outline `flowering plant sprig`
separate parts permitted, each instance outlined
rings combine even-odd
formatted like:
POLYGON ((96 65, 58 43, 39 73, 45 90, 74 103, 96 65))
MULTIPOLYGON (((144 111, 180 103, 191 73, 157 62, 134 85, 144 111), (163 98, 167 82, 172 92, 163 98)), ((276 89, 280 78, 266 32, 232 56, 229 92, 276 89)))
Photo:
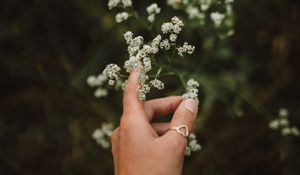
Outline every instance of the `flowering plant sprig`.
MULTIPOLYGON (((124 33, 124 38, 127 44, 128 59, 123 64, 124 72, 129 73, 134 69, 139 69, 139 77, 140 85, 137 90, 140 100, 146 100, 147 94, 154 88, 160 90, 164 89, 166 85, 163 81, 159 79, 164 71, 165 68, 169 68, 168 70, 170 74, 165 75, 177 75, 183 87, 186 87, 186 93, 182 96, 186 99, 193 99, 198 101, 198 92, 199 84, 196 80, 192 79, 185 81, 179 71, 172 72, 172 59, 181 59, 187 55, 193 54, 196 47, 187 43, 189 42, 184 42, 180 45, 178 41, 179 36, 184 26, 184 22, 178 17, 174 16, 170 21, 162 24, 161 27, 161 33, 157 33, 155 37, 151 40, 145 41, 144 36, 135 36, 131 30, 124 33), (164 59, 167 64, 162 64, 162 61, 156 61, 164 59), (160 58, 157 57, 160 52, 160 58)), ((121 67, 115 64, 108 64, 101 74, 88 77, 87 82, 91 87, 97 88, 95 92, 95 97, 103 97, 109 94, 106 87, 116 87, 114 88, 122 87, 126 84, 128 76, 123 73, 121 67)), ((119 23, 124 21, 131 16, 133 16, 140 20, 137 13, 131 9, 132 3, 131 1, 109 0, 108 5, 109 9, 118 7, 124 10, 116 15, 116 22, 119 23)), ((147 19, 149 23, 153 23, 155 19, 155 16, 161 12, 161 10, 156 3, 154 3, 149 5, 146 9, 148 15, 147 19)), ((196 142, 194 133, 190 137, 190 143, 186 152, 189 156, 191 152, 200 150, 201 146, 196 142)), ((95 131, 93 136, 99 143, 99 140, 103 142, 103 139, 96 139, 96 136, 100 135, 101 128, 95 131)), ((146 29, 149 30, 148 26, 146 29)))

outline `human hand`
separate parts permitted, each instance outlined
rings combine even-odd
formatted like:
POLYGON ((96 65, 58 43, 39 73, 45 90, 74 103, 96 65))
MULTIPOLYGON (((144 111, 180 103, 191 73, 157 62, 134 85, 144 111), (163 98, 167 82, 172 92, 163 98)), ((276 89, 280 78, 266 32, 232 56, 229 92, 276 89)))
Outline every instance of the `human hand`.
POLYGON ((114 160, 115 174, 118 175, 181 175, 184 159, 184 154, 187 143, 187 139, 173 130, 169 130, 170 127, 182 125, 186 125, 190 134, 195 126, 195 120, 198 110, 198 106, 194 100, 183 100, 183 98, 179 96, 175 96, 151 100, 144 102, 139 99, 136 90, 138 87, 138 71, 133 70, 129 78, 125 90, 123 100, 123 113, 120 124, 120 127, 115 130, 112 135, 112 151, 114 160), (175 112, 170 123, 151 123, 153 117, 166 115, 175 112))

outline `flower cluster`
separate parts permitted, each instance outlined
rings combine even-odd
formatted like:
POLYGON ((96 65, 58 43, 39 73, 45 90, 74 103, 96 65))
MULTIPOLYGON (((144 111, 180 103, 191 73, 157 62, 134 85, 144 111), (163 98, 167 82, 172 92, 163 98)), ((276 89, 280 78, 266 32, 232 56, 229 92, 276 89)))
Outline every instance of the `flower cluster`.
POLYGON ((130 0, 109 0, 108 5, 109 9, 116 8, 114 7, 121 6, 125 8, 133 6, 132 5, 132 1, 130 0))
POLYGON ((185 44, 181 47, 177 48, 178 52, 179 55, 183 57, 184 55, 184 53, 193 54, 195 49, 195 46, 190 45, 186 42, 183 43, 185 44))
POLYGON ((119 23, 120 23, 128 19, 130 15, 126 12, 121 12, 117 14, 115 18, 116 22, 119 23))
POLYGON ((213 12, 213 14, 212 12, 210 16, 212 20, 213 21, 215 26, 217 27, 221 25, 222 22, 225 17, 225 15, 218 12, 213 12))
POLYGON ((94 96, 98 98, 105 97, 106 97, 108 93, 107 89, 106 89, 100 86, 103 86, 105 84, 108 79, 108 77, 106 75, 100 74, 98 76, 94 76, 94 75, 88 77, 87 80, 87 84, 91 87, 97 87, 96 92, 95 90, 94 96))
POLYGON ((153 23, 155 19, 155 16, 160 13, 161 9, 161 8, 158 7, 157 3, 152 3, 151 5, 146 8, 148 15, 149 15, 147 19, 148 19, 149 22, 153 23))
POLYGON ((298 128, 294 126, 295 127, 290 127, 290 123, 288 119, 289 113, 287 109, 283 108, 282 107, 279 111, 279 117, 273 120, 269 123, 269 127, 274 130, 280 130, 282 135, 284 136, 291 135, 295 136, 299 136, 300 133, 299 132, 298 128))
POLYGON ((182 28, 184 25, 184 24, 179 18, 175 16, 175 17, 172 18, 171 22, 164 23, 161 27, 161 29, 164 34, 169 33, 173 33, 178 35, 182 30, 182 28))
POLYGON ((211 23, 206 20, 206 19, 210 19, 216 28, 220 27, 222 23, 223 24, 225 24, 223 26, 228 28, 227 31, 226 36, 230 36, 234 34, 234 30, 232 29, 233 25, 233 15, 232 8, 233 0, 225 0, 224 4, 221 0, 198 0, 193 2, 186 0, 167 0, 167 4, 175 9, 180 9, 185 11, 188 16, 189 20, 199 20, 198 24, 203 25, 201 26, 211 23), (215 11, 217 5, 217 9, 221 10, 219 11, 215 11), (208 18, 205 17, 208 16, 208 18))
POLYGON ((101 128, 96 129, 96 130, 93 132, 92 137, 97 143, 98 144, 103 148, 106 149, 110 147, 110 139, 112 135, 112 133, 114 129, 114 127, 112 123, 103 123, 101 128))
POLYGON ((188 141, 189 139, 189 142, 186 148, 185 153, 186 156, 190 156, 192 152, 195 152, 201 150, 202 147, 201 146, 196 139, 196 135, 193 133, 192 132, 189 136, 188 141))
POLYGON ((108 84, 112 86, 116 84, 115 83, 119 78, 119 76, 121 69, 118 65, 114 64, 111 64, 107 65, 105 69, 104 69, 102 74, 105 76, 107 76, 109 78, 109 82, 108 84))
POLYGON ((198 101, 198 87, 200 86, 198 82, 193 79, 190 79, 187 83, 186 90, 188 91, 183 95, 184 99, 192 99, 198 101))
MULTIPOLYGON (((110 10, 114 8, 120 6, 118 7, 127 8, 132 6, 132 0, 109 0, 108 5, 108 6, 110 10)), ((118 13, 115 17, 116 22, 119 23, 120 23, 126 20, 130 17, 130 14, 127 12, 122 12, 118 13)))

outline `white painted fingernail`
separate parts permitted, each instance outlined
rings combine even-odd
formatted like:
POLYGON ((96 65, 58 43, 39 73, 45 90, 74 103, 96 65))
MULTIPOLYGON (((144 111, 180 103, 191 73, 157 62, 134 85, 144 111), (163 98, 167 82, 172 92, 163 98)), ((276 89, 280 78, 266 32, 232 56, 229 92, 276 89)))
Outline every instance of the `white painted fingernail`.
POLYGON ((196 114, 198 109, 198 105, 196 101, 192 99, 188 99, 184 101, 184 105, 186 109, 195 114, 196 114))

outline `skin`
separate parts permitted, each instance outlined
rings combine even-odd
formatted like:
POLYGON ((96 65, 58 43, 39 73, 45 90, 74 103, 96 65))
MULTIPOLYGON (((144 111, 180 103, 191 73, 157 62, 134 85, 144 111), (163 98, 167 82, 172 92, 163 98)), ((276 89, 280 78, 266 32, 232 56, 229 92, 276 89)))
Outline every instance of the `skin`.
POLYGON ((114 131, 112 137, 112 152, 114 160, 115 175, 181 175, 184 159, 184 154, 187 143, 187 139, 173 130, 167 130, 172 126, 186 125, 191 133, 194 128, 198 107, 194 100, 184 100, 179 96, 174 96, 146 101, 146 102, 139 100, 136 90, 139 84, 138 80, 138 72, 134 69, 129 78, 125 90, 123 100, 123 112, 119 128, 114 131), (166 115, 175 112, 170 123, 151 123, 153 117, 166 115))

